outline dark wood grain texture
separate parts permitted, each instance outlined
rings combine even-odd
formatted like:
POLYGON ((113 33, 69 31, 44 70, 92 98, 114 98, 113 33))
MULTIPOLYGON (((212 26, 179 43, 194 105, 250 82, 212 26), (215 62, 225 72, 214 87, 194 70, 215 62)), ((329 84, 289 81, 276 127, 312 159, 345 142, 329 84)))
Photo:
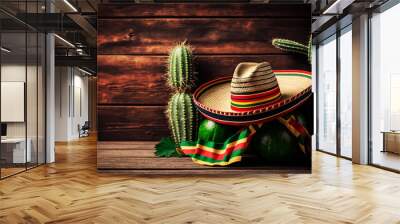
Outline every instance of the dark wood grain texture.
MULTIPOLYGON (((165 83, 166 64, 167 56, 143 56, 121 55, 100 55, 98 58, 98 66, 99 70, 98 77, 98 103, 102 105, 108 104, 129 105, 135 104, 144 105, 165 105, 168 100, 170 94, 170 90, 165 83)), ((198 73, 199 83, 200 84, 218 77, 232 75, 237 64, 244 61, 250 61, 257 62, 268 61, 273 65, 273 69, 298 69, 309 70, 309 66, 305 57, 294 55, 233 55, 229 56, 223 55, 209 55, 196 56, 196 69, 198 73)))
POLYGON ((237 173, 240 171, 253 173, 254 171, 261 170, 273 170, 278 171, 282 170, 286 172, 290 171, 299 172, 306 172, 310 170, 310 167, 304 164, 293 164, 290 166, 279 166, 267 164, 258 156, 250 151, 243 156, 242 162, 226 167, 215 167, 205 166, 193 163, 191 159, 187 157, 177 158, 160 158, 155 156, 154 151, 154 147, 157 142, 142 142, 138 141, 132 142, 104 142, 100 141, 97 145, 97 169, 104 170, 110 169, 119 170, 127 169, 132 170, 154 171, 165 170, 171 171, 166 173, 172 173, 179 170, 189 172, 192 170, 197 170, 197 173, 210 174, 218 174, 220 170, 224 173, 229 173, 230 170, 235 170, 237 171, 232 173, 237 173))
POLYGON ((195 56, 196 69, 198 73, 199 84, 221 76, 232 74, 237 64, 244 61, 269 61, 275 69, 310 69, 305 57, 297 56, 275 49, 271 44, 272 39, 276 37, 293 39, 305 43, 309 38, 311 17, 309 5, 290 6, 286 5, 252 4, 196 4, 181 3, 177 4, 108 4, 100 5, 98 27, 98 102, 99 140, 157 140, 163 136, 168 135, 168 126, 163 112, 171 91, 165 84, 166 62, 167 52, 178 42, 186 40, 192 45, 195 56))
POLYGON ((169 134, 166 117, 165 116, 165 106, 97 106, 98 120, 98 139, 101 141, 113 140, 118 141, 151 140, 159 140, 161 137, 170 135, 169 134))
POLYGON ((98 14, 99 18, 134 18, 151 17, 155 18, 172 17, 232 17, 236 18, 247 17, 267 17, 272 19, 289 17, 292 18, 304 18, 311 19, 311 6, 302 4, 300 5, 281 5, 259 4, 235 3, 205 4, 207 3, 173 3, 175 4, 167 3, 162 4, 158 3, 156 4, 99 4, 98 14))
MULTIPOLYGON (((242 169, 251 170, 264 169, 268 166, 260 164, 256 164, 255 162, 261 162, 255 159, 244 161, 239 165, 227 167, 214 167, 199 165, 194 163, 191 159, 187 157, 183 158, 168 158, 146 157, 141 157, 140 151, 130 151, 126 153, 130 156, 123 155, 117 156, 104 155, 102 151, 98 156, 107 156, 103 159, 98 159, 98 169, 123 169, 146 170, 213 170, 217 169, 221 170, 242 169)), ((273 168, 276 170, 282 169, 282 167, 269 165, 269 168, 273 168)), ((296 166, 301 168, 306 170, 305 166, 296 166)))
POLYGON ((100 55, 98 57, 98 79, 97 83, 98 87, 98 104, 121 104, 158 105, 165 105, 169 97, 170 90, 166 85, 166 62, 165 64, 166 57, 137 56, 115 55, 110 56, 100 55))
POLYGON ((185 18, 187 19, 171 18, 165 19, 126 19, 98 20, 98 28, 101 32, 98 33, 98 54, 168 54, 169 50, 177 43, 187 40, 193 46, 195 54, 262 54, 283 53, 271 45, 272 39, 277 37, 290 39, 299 41, 303 43, 307 43, 310 32, 309 26, 310 22, 308 19, 273 19, 251 18, 225 19, 227 18, 199 19, 185 18))

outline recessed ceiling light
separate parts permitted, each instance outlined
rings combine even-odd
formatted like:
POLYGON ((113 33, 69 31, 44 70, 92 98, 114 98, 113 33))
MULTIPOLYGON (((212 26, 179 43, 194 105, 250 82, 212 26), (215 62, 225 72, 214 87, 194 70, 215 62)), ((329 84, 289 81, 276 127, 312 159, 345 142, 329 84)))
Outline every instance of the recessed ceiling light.
POLYGON ((93 74, 85 70, 78 67, 78 71, 79 70, 84 73, 90 76, 94 75, 93 74))
POLYGON ((78 10, 67 0, 63 0, 65 4, 69 6, 74 12, 78 12, 78 10))
POLYGON ((343 13, 343 9, 347 8, 348 6, 352 4, 355 0, 337 0, 325 10, 324 11, 322 14, 341 14, 343 13))
POLYGON ((1 49, 0 47, 1 51, 8 53, 9 53, 12 51, 4 47, 1 47, 1 49))
POLYGON ((54 36, 66 44, 73 48, 77 47, 76 46, 62 37, 56 34, 54 34, 54 36))

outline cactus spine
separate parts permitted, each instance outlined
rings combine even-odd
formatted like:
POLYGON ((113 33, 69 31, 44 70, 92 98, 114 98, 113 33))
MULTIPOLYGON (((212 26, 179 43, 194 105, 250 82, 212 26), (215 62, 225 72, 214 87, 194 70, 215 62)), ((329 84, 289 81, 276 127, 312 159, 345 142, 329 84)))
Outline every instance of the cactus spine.
POLYGON ((272 44, 275 47, 284 51, 296 53, 304 55, 308 57, 308 60, 311 65, 312 48, 311 43, 312 45, 312 37, 310 37, 309 42, 308 40, 307 46, 298 42, 292 40, 284 39, 278 39, 280 38, 273 39, 272 44))
POLYGON ((197 137, 197 129, 199 121, 199 115, 194 105, 190 91, 194 86, 194 77, 192 53, 189 47, 184 43, 180 43, 171 50, 168 61, 168 84, 175 92, 170 99, 168 104, 167 115, 172 136, 178 152, 179 152, 179 144, 183 141, 194 141, 197 137))
POLYGON ((174 47, 170 53, 169 58, 168 65, 169 63, 168 70, 168 83, 171 88, 176 89, 180 91, 190 90, 193 86, 193 70, 192 53, 189 47, 185 43, 181 43, 174 47))

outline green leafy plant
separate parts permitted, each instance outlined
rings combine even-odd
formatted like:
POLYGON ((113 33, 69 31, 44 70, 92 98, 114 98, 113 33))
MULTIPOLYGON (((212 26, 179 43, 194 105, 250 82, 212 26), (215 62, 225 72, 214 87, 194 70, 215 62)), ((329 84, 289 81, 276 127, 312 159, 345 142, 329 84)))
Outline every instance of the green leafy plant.
POLYGON ((312 39, 310 36, 310 38, 307 45, 291 40, 278 38, 273 39, 272 44, 274 46, 279 49, 284 51, 296 53, 304 55, 308 57, 308 60, 311 65, 312 49, 312 39))
POLYGON ((181 154, 176 151, 176 147, 175 143, 173 139, 169 137, 164 137, 166 138, 162 138, 160 142, 155 146, 156 151, 155 152, 156 156, 161 157, 181 157, 181 154))

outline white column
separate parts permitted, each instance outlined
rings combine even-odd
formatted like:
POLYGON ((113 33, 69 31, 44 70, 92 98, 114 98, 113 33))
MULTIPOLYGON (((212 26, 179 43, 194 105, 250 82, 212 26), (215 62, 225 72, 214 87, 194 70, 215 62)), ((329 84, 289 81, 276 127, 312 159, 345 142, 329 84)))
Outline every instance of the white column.
POLYGON ((368 15, 362 15, 359 17, 353 19, 352 30, 353 34, 352 35, 352 65, 353 74, 352 85, 352 93, 353 97, 352 104, 352 159, 354 163, 361 164, 368 164, 368 15))
MULTIPOLYGON (((46 35, 46 163, 50 163, 55 162, 55 146, 54 142, 55 130, 55 43, 54 34, 50 33, 46 35)), ((50 1, 46 1, 46 12, 54 12, 54 6, 50 1)))
POLYGON ((46 153, 46 163, 51 163, 55 161, 55 147, 54 143, 55 127, 55 43, 53 34, 47 34, 46 39, 46 45, 47 49, 46 56, 47 65, 46 70, 46 112, 46 146, 47 144, 46 153))

